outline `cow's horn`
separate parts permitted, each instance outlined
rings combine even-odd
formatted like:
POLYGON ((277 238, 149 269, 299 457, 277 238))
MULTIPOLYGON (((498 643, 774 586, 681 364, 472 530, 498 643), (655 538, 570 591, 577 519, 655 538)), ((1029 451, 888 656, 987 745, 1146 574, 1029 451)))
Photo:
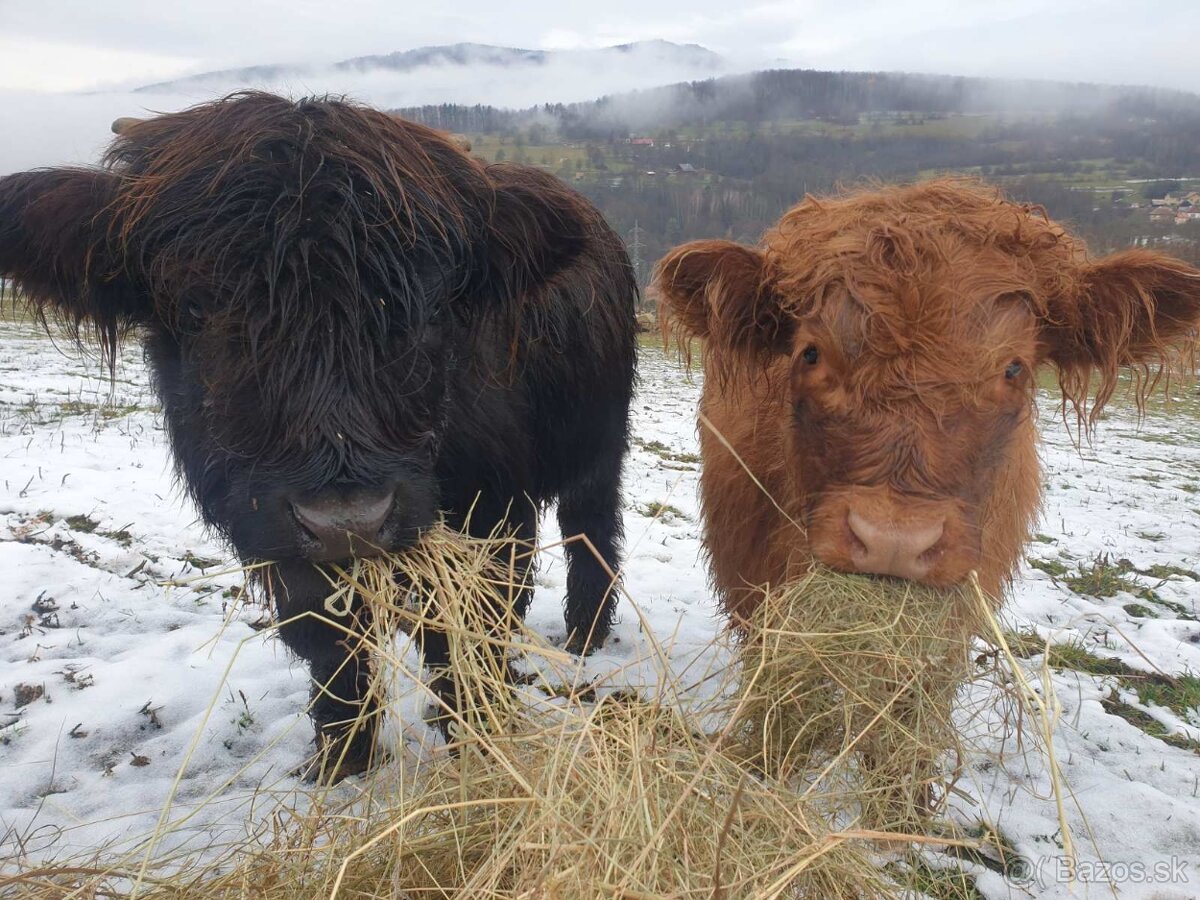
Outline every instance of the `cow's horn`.
POLYGON ((120 117, 113 121, 111 128, 113 133, 119 135, 123 134, 132 127, 144 121, 144 119, 132 117, 120 117))

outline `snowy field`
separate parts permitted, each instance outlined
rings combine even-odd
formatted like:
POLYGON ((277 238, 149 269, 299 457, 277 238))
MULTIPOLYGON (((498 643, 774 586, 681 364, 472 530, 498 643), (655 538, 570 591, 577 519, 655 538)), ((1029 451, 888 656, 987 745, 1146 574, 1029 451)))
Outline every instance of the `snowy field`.
MULTIPOLYGON (((267 630, 262 611, 244 602, 226 550, 206 535, 175 479, 139 353, 127 350, 113 388, 96 362, 65 353, 29 325, 0 324, 0 859, 68 858, 107 843, 130 849, 162 819, 174 824, 171 846, 235 840, 269 820, 276 805, 303 802, 289 773, 310 751, 306 672, 267 630)), ((1136 673, 1200 674, 1200 406, 1193 388, 1166 411, 1157 405, 1140 426, 1130 410, 1113 410, 1102 423, 1094 446, 1077 451, 1056 413, 1057 398, 1043 397, 1046 510, 1005 614, 1007 625, 1063 645, 1051 682, 1063 709, 1054 739, 1068 789, 1067 816, 1082 865, 1074 888, 1063 882, 1061 836, 1045 767, 1013 740, 979 748, 955 797, 955 818, 997 833, 1029 863, 1029 878, 1010 881, 985 866, 931 856, 935 864, 962 865, 985 897, 1115 896, 1173 898, 1200 897, 1200 682, 1160 678, 1143 684, 1136 673)), ((626 584, 642 613, 624 603, 613 641, 586 663, 586 677, 604 675, 609 686, 654 678, 646 622, 677 668, 695 673, 722 664, 721 651, 708 647, 720 625, 698 553, 696 386, 656 349, 646 347, 625 488, 626 584)), ((543 553, 530 624, 552 641, 561 642, 565 569, 560 553, 543 553)), ((386 740, 415 752, 435 744, 418 691, 400 698, 386 740)), ((1035 679, 1042 662, 1036 653, 1026 663, 1035 679)), ((557 539, 551 521, 542 540, 557 539)), ((335 790, 356 791, 354 778, 335 790)))

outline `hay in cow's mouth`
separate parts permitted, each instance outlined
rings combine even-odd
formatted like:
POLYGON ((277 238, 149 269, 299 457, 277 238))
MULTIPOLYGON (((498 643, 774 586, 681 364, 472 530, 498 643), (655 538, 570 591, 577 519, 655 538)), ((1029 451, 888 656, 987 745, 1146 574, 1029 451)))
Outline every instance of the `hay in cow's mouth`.
POLYGON ((701 708, 677 703, 688 687, 666 674, 657 700, 614 691, 596 700, 591 691, 537 691, 537 685, 577 677, 579 661, 552 647, 507 612, 523 545, 436 529, 403 555, 354 563, 329 599, 332 616, 356 593, 373 610, 375 623, 365 637, 386 668, 404 666, 391 649, 390 628, 439 628, 448 635, 457 689, 457 753, 431 752, 418 761, 398 760, 334 793, 319 790, 303 805, 278 814, 274 833, 188 867, 171 858, 141 869, 141 859, 42 870, 25 882, 30 897, 59 897, 82 885, 102 886, 110 896, 231 898, 370 897, 885 897, 903 890, 903 867, 886 866, 880 849, 918 844, 970 844, 931 824, 930 799, 944 782, 940 762, 960 741, 949 714, 955 691, 971 673, 971 635, 987 625, 988 605, 969 591, 947 593, 820 570, 767 597, 733 654, 721 698, 701 708), (518 651, 531 659, 532 678, 513 681, 506 659, 518 651))
POLYGON ((968 585, 945 590, 903 581, 845 574, 815 566, 805 577, 778 590, 768 591, 746 626, 747 636, 742 646, 744 739, 749 761, 778 778, 807 778, 828 797, 845 797, 845 810, 866 827, 887 830, 919 829, 944 791, 948 756, 960 749, 961 737, 952 717, 956 692, 975 672, 973 640, 985 632, 988 607, 968 585))

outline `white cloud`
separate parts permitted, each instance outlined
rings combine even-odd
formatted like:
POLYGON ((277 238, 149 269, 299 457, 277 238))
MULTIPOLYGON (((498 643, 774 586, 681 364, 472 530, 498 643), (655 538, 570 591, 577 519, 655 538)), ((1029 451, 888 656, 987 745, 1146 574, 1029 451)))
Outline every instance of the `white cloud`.
POLYGON ((181 74, 198 64, 196 59, 29 38, 0 37, 0 86, 13 90, 82 91, 152 78, 168 78, 181 74))

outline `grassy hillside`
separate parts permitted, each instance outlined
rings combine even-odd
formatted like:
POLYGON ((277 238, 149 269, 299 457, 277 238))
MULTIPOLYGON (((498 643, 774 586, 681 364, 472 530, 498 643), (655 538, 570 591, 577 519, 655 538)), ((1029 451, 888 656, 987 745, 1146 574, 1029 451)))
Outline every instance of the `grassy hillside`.
POLYGON ((1158 246, 1187 259, 1200 262, 1200 219, 1153 217, 1152 200, 1200 189, 1200 96, 1150 89, 885 74, 783 71, 698 82, 571 105, 551 105, 520 111, 446 105, 402 110, 404 115, 470 135, 481 158, 527 163, 554 173, 592 198, 632 246, 635 226, 639 275, 645 280, 654 261, 678 241, 717 235, 751 241, 807 192, 824 192, 862 179, 913 180, 947 172, 970 174, 1001 185, 1016 199, 1039 203, 1081 233, 1096 252, 1132 245, 1158 246))

